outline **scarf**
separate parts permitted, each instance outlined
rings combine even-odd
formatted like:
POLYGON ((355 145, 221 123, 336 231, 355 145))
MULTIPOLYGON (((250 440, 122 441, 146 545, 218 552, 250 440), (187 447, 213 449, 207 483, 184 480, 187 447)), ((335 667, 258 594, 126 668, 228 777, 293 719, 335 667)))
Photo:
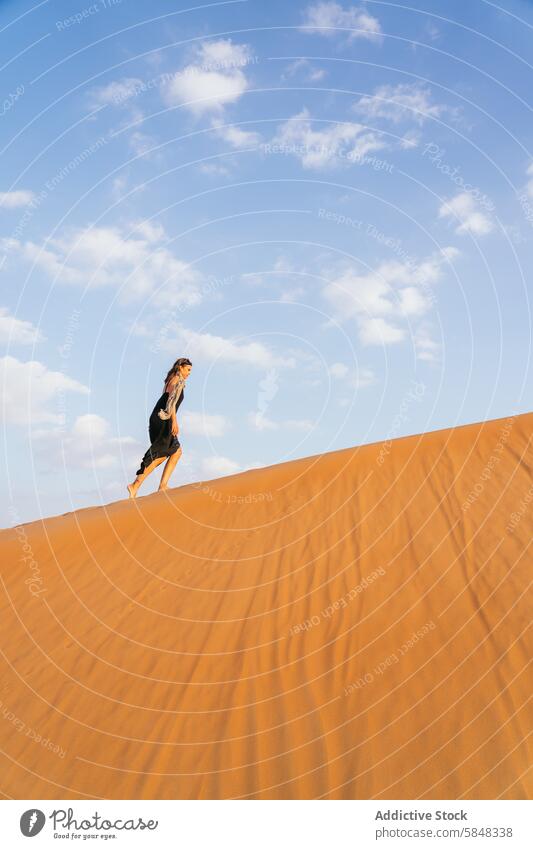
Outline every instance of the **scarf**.
POLYGON ((175 405, 183 390, 185 384, 185 380, 179 376, 178 379, 169 395, 165 409, 158 410, 158 416, 164 420, 171 418, 174 412, 175 405))

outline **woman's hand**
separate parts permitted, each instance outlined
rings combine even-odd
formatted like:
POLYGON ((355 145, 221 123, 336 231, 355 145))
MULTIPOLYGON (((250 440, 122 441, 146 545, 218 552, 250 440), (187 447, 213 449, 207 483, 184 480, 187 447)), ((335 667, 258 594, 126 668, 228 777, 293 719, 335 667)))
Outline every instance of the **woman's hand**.
POLYGON ((176 418, 172 420, 171 428, 171 432, 173 436, 177 436, 179 432, 179 429, 178 424, 176 418))

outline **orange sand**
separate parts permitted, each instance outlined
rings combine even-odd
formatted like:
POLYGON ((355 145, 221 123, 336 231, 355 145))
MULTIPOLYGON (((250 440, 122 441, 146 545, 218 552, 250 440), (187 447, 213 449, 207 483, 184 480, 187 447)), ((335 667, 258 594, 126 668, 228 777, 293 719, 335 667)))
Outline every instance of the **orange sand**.
POLYGON ((533 519, 532 413, 314 456, 161 493, 74 512, 0 532, 1 571, 0 662, 0 792, 6 798, 202 798, 523 799, 532 797, 530 637, 531 596, 529 592, 533 519))

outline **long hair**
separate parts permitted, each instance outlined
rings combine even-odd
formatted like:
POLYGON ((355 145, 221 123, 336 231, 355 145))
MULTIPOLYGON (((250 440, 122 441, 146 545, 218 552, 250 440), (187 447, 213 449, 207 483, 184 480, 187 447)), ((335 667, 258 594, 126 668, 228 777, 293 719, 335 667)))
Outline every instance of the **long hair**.
POLYGON ((178 374, 181 366, 184 365, 188 365, 192 366, 192 362, 187 358, 183 357, 176 360, 173 365, 168 372, 165 379, 164 384, 165 390, 169 381, 174 375, 178 374))

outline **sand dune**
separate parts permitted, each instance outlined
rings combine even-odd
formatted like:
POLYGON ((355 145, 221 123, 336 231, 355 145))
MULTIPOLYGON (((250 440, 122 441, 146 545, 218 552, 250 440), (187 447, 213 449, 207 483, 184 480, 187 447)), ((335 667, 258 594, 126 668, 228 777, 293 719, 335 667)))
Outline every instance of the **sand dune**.
POLYGON ((533 413, 328 453, 207 482, 70 513, 1 532, 0 792, 7 798, 204 798, 523 799, 532 797, 530 579, 533 518, 533 413))

